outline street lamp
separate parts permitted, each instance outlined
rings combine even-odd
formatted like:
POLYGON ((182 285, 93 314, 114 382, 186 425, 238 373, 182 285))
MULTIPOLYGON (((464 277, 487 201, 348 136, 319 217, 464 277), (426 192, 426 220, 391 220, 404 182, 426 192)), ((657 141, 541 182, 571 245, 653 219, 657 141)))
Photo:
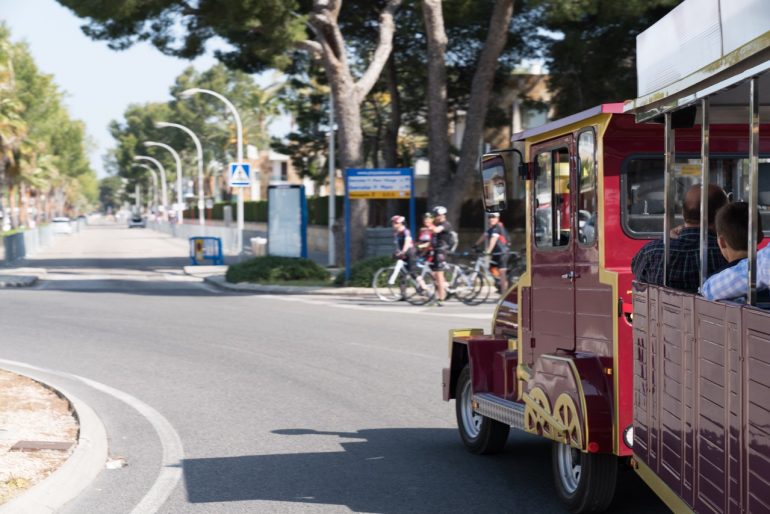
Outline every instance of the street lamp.
POLYGON ((147 141, 143 143, 146 147, 160 147, 169 151, 175 159, 177 172, 177 209, 178 211, 177 220, 178 225, 182 223, 183 213, 183 182, 182 175, 181 160, 177 152, 170 146, 163 143, 151 141, 147 141))
POLYGON ((168 221, 168 213, 167 208, 168 204, 167 185, 165 169, 159 161, 149 156, 140 155, 134 157, 134 161, 147 161, 152 163, 161 171, 161 177, 162 211, 162 217, 164 221, 168 221))
MULTIPOLYGON (((242 126, 241 119, 235 106, 225 97, 219 93, 211 90, 199 88, 192 88, 184 91, 178 95, 182 98, 189 98, 198 93, 208 94, 217 98, 225 104, 234 116, 236 124, 236 138, 237 152, 236 162, 240 165, 243 161, 243 147, 242 126)), ((244 229, 244 202, 242 192, 239 190, 237 194, 237 226, 236 243, 239 250, 239 254, 243 252, 242 234, 244 229)), ((253 173, 249 180, 254 181, 253 173)))
MULTIPOLYGON (((157 173, 153 168, 146 164, 140 163, 136 163, 135 166, 144 168, 150 172, 151 174, 153 185, 153 194, 152 196, 154 204, 157 205, 158 187, 158 177, 157 173)), ((138 208, 140 201, 138 195, 136 197, 136 204, 138 208)))
POLYGON ((203 164, 203 155, 200 141, 193 131, 183 125, 161 121, 155 123, 155 126, 159 128, 172 127, 182 130, 192 138, 196 147, 198 164, 198 200, 199 222, 201 226, 205 225, 204 208, 205 208, 204 187, 203 164))

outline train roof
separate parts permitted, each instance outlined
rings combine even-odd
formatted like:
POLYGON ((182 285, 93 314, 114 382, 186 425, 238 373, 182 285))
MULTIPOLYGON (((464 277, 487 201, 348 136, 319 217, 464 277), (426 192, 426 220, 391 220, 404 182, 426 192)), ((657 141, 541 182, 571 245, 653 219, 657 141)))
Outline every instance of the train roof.
MULTIPOLYGON (((696 103, 701 99, 711 95, 712 105, 724 109, 735 105, 735 98, 747 98, 744 94, 728 91, 750 78, 770 70, 770 3, 765 0, 685 0, 659 21, 637 36, 637 78, 638 98, 625 103, 625 112, 635 114, 638 122, 649 121, 665 113, 696 103)), ((760 105, 770 105, 770 95, 760 93, 760 105)), ((760 91, 767 90, 767 84, 761 84, 760 91)))
POLYGON ((511 142, 523 141, 523 140, 562 128, 582 121, 601 114, 619 114, 623 113, 624 103, 606 103, 585 110, 563 118, 549 122, 536 128, 529 129, 513 134, 511 142))

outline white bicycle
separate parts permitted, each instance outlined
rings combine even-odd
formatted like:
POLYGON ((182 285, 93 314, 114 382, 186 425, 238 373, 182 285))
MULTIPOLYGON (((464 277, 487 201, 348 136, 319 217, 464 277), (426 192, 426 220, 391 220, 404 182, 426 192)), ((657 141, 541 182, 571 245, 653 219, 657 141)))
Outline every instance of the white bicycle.
POLYGON ((395 265, 382 268, 375 273, 372 283, 372 288, 379 299, 386 302, 392 302, 404 300, 414 305, 423 305, 432 300, 435 295, 435 285, 433 277, 427 264, 421 260, 416 261, 417 273, 410 273, 406 268, 406 261, 398 260, 395 265))

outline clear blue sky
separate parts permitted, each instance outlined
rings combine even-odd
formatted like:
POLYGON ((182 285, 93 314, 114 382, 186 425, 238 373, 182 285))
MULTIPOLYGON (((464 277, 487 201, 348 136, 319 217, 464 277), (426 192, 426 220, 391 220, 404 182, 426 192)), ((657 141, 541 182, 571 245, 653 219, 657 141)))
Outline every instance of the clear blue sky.
MULTIPOLYGON (((175 77, 187 66, 191 64, 201 71, 216 63, 213 57, 205 56, 191 62, 163 55, 149 44, 140 44, 121 52, 111 51, 105 42, 94 41, 85 36, 79 28, 84 22, 54 0, 0 0, 0 18, 9 26, 13 41, 26 40, 40 71, 54 75, 55 81, 67 94, 66 102, 72 116, 85 122, 88 133, 95 147, 89 153, 93 168, 100 177, 104 176, 102 156, 115 144, 107 129, 109 121, 121 119, 128 104, 170 100, 169 89, 175 77)), ((278 136, 285 132, 285 123, 278 123, 275 127, 278 136)))

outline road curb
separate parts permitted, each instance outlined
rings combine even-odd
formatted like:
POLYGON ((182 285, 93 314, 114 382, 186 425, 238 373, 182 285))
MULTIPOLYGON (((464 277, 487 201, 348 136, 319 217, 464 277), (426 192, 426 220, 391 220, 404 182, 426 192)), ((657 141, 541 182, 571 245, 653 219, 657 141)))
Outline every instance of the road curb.
POLYGON ((17 497, 0 506, 0 514, 44 514, 53 513, 75 498, 92 483, 95 478, 104 468, 108 453, 108 445, 105 427, 93 409, 75 396, 27 371, 8 367, 4 365, 3 369, 27 377, 40 383, 68 401, 72 407, 74 415, 79 424, 79 431, 77 445, 71 456, 52 474, 17 497))
POLYGON ((351 287, 320 287, 298 286, 272 285, 266 285, 247 283, 239 283, 235 284, 227 282, 224 275, 211 275, 203 278, 204 282, 224 290, 244 293, 265 294, 300 295, 335 296, 373 296, 373 291, 369 288, 351 287))
POLYGON ((28 287, 32 286, 36 284, 38 280, 38 276, 16 275, 0 275, 0 288, 15 288, 28 287))

